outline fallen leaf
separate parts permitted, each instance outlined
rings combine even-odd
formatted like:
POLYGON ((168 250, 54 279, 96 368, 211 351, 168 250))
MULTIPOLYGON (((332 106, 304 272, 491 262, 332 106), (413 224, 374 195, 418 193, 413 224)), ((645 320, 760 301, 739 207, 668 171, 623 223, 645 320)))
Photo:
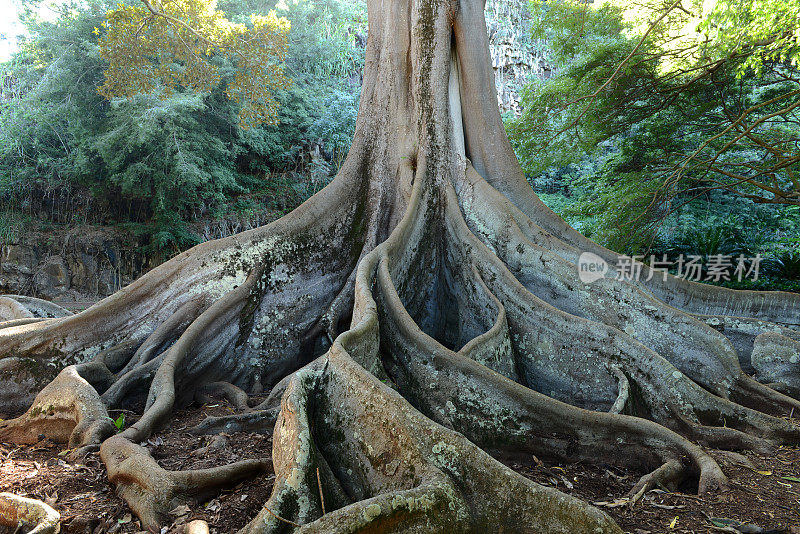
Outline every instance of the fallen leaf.
POLYGON ((800 483, 800 478, 791 476, 783 476, 785 477, 780 477, 784 480, 786 480, 792 482, 796 482, 800 483))
POLYGON ((119 519, 118 522, 120 524, 126 524, 131 522, 132 518, 131 514, 126 514, 123 518, 119 519))
POLYGON ((669 525, 670 530, 675 528, 679 518, 677 515, 671 522, 669 525))
POLYGON ((762 475, 765 476, 770 476, 773 474, 772 471, 766 471, 756 470, 757 473, 762 475))
POLYGON ((669 510, 678 509, 682 509, 686 507, 685 505, 667 505, 655 503, 650 503, 649 502, 650 506, 656 507, 662 509, 669 510))
POLYGON ((631 501, 627 498, 620 498, 613 501, 604 501, 592 502, 596 506, 601 506, 610 508, 614 508, 623 506, 628 504, 631 501))
POLYGON ((733 528, 743 525, 740 521, 735 520, 726 518, 709 518, 708 521, 713 525, 720 528, 733 527, 733 528))

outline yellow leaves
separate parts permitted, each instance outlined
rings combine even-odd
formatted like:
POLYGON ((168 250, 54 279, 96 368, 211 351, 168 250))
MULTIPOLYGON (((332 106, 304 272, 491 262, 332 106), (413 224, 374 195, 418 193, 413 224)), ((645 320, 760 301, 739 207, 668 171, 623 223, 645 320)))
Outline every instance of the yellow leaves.
POLYGON ((94 27, 93 31, 91 32, 95 35, 99 35, 100 31, 97 27, 94 27))
POLYGON ((106 32, 99 40, 101 56, 108 62, 104 83, 97 91, 106 98, 127 97, 160 89, 165 96, 180 87, 203 93, 211 91, 222 79, 211 59, 216 56, 225 58, 235 65, 236 71, 227 88, 228 97, 242 104, 240 123, 245 126, 276 122, 278 106, 273 93, 288 86, 290 81, 284 76, 282 62, 285 58, 288 46, 289 21, 272 11, 266 16, 252 15, 250 25, 232 23, 216 7, 216 2, 201 0, 143 0, 143 5, 122 5, 107 13, 106 32))

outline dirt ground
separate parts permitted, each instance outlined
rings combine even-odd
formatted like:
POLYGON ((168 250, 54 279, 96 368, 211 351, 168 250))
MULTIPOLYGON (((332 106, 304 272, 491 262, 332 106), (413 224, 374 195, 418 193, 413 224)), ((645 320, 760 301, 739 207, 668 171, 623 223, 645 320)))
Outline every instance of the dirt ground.
POLYGON ((611 515, 625 531, 632 534, 669 533, 777 533, 800 534, 800 449, 781 447, 772 458, 749 453, 741 456, 719 451, 711 451, 729 478, 730 488, 701 496, 695 494, 657 490, 649 491, 637 504, 631 505, 625 495, 644 473, 631 473, 614 467, 576 464, 564 465, 545 465, 533 458, 528 462, 505 462, 508 466, 530 479, 589 501, 611 515))
MULTIPOLYGON (((0 444, 0 490, 45 501, 56 509, 62 516, 62 534, 136 533, 143 532, 140 523, 114 491, 108 480, 104 466, 96 453, 90 455, 81 463, 70 463, 62 453, 63 446, 44 440, 35 445, 24 447, 0 444)), ((271 458, 272 436, 248 433, 225 434, 227 446, 204 451, 199 456, 191 453, 206 446, 213 437, 195 436, 187 431, 209 415, 218 416, 233 413, 231 406, 221 403, 176 412, 172 426, 153 435, 145 445, 163 468, 170 470, 181 470, 211 467, 251 458, 271 458)), ((176 508, 171 512, 173 523, 161 533, 182 533, 184 525, 195 518, 208 521, 212 532, 223 533, 236 532, 254 517, 271 494, 275 475, 270 471, 231 488, 211 500, 176 508)), ((126 413, 126 425, 133 423, 136 417, 126 413)), ((118 417, 121 412, 111 412, 112 417, 118 417)))
MULTIPOLYGON (((609 513, 625 531, 634 534, 665 533, 777 533, 800 534, 800 449, 783 447, 770 457, 749 454, 738 456, 712 450, 730 480, 730 489, 700 497, 687 493, 671 493, 653 490, 632 507, 624 496, 642 474, 626 471, 610 466, 544 464, 533 457, 506 462, 508 466, 530 479, 589 501, 609 513)), ((97 455, 91 455, 82 463, 69 463, 57 444, 45 440, 33 446, 23 447, 0 444, 0 490, 44 500, 61 513, 63 533, 139 533, 142 527, 107 481, 105 470, 97 455)), ((227 445, 199 455, 191 454, 207 444, 211 438, 194 436, 187 431, 209 415, 222 415, 233 412, 229 405, 221 403, 191 408, 177 413, 173 425, 150 437, 146 445, 162 467, 172 470, 209 467, 248 458, 271 458, 271 438, 265 435, 242 433, 226 435, 227 445)), ((185 524, 194 519, 205 519, 214 533, 234 533, 255 516, 272 491, 274 475, 271 471, 223 492, 212 500, 179 507, 172 511, 172 524, 161 532, 180 534, 185 524)), ((128 424, 135 419, 130 414, 128 424)))

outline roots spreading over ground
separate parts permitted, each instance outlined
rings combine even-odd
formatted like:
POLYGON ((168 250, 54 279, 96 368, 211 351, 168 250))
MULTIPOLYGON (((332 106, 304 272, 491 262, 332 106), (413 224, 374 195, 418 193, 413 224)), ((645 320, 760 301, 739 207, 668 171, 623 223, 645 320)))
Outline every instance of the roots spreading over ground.
MULTIPOLYGON (((634 499, 655 486, 674 487, 689 480, 702 492, 726 486, 725 474, 702 447, 758 450, 800 441, 800 428, 781 417, 800 410, 800 297, 791 294, 739 292, 656 276, 648 281, 616 281, 614 272, 590 285, 580 282, 576 262, 583 251, 613 262, 615 255, 577 234, 539 201, 525 182, 502 129, 493 94, 482 1, 394 0, 370 3, 370 35, 359 122, 351 153, 334 182, 291 214, 265 227, 193 248, 157 268, 127 288, 75 316, 33 298, 0 298, 0 382, 4 392, 0 412, 24 414, 0 424, 0 440, 31 443, 43 435, 65 443, 75 457, 98 450, 116 490, 150 531, 158 531, 169 509, 264 469, 266 461, 247 461, 200 471, 170 472, 161 468, 139 444, 169 419, 174 407, 221 394, 240 410, 236 415, 206 420, 197 433, 244 430, 274 433, 275 490, 263 510, 242 532, 620 532, 611 519, 592 506, 524 479, 489 456, 532 454, 542 458, 627 465, 648 473, 631 489, 634 499), (117 434, 107 409, 138 409, 143 415, 134 425, 117 434), (268 396, 254 407, 249 394, 268 396)), ((0 495, 0 508, 36 520, 42 532, 52 532, 53 515, 44 507, 0 495)))

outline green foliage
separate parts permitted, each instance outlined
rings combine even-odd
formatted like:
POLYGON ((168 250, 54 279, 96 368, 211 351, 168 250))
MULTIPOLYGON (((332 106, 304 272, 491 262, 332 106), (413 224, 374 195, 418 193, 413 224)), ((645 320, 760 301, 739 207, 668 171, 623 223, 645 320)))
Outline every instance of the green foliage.
MULTIPOLYGON (((306 165, 305 154, 316 145, 321 145, 322 151, 339 163, 348 150, 354 132, 359 98, 359 86, 344 78, 357 76, 363 67, 365 51, 358 41, 366 39, 366 4, 362 1, 347 2, 340 0, 294 0, 277 7, 279 14, 289 20, 292 26, 287 57, 287 71, 293 79, 292 86, 276 95, 279 105, 279 125, 242 133, 242 139, 247 153, 243 158, 249 172, 298 170, 306 165)), ((275 3, 268 3, 267 8, 276 8, 275 3)))
POLYGON ((124 429, 125 423, 125 414, 123 411, 117 418, 113 420, 114 425, 118 433, 122 431, 124 429))
POLYGON ((289 22, 270 11, 266 16, 251 14, 247 25, 230 21, 217 9, 215 0, 143 0, 129 5, 121 3, 107 12, 102 31, 95 26, 93 32, 99 36, 100 54, 107 64, 104 82, 98 90, 105 98, 125 97, 129 98, 158 91, 167 98, 176 90, 185 89, 195 93, 210 93, 223 79, 216 61, 217 57, 235 68, 226 85, 226 94, 240 104, 239 111, 240 124, 247 127, 275 121, 277 104, 273 92, 287 86, 288 82, 283 73, 283 64, 286 54, 289 22))
POLYGON ((781 217, 797 232, 797 212, 762 204, 800 201, 797 189, 798 156, 795 149, 800 139, 796 109, 800 108, 800 74, 793 63, 795 47, 789 36, 797 25, 795 0, 775 2, 719 2, 699 25, 702 3, 693 0, 667 12, 661 2, 646 2, 633 5, 612 1, 593 5, 567 0, 533 2, 530 10, 538 15, 535 35, 549 39, 556 77, 531 82, 523 93, 523 115, 507 121, 507 128, 523 168, 537 187, 557 177, 570 203, 563 203, 562 212, 578 229, 603 244, 627 254, 659 249, 709 254, 712 250, 766 252, 776 266, 775 243, 789 234, 781 217), (782 54, 775 54, 771 43, 782 42, 782 54), (697 218, 697 208, 716 212, 697 218), (664 230, 683 226, 693 231, 664 230))
POLYGON ((209 112, 207 103, 198 95, 176 94, 167 98, 145 95, 113 105, 108 116, 109 128, 95 139, 94 147, 106 171, 103 181, 92 185, 99 194, 108 197, 115 189, 124 197, 143 200, 149 203, 148 217, 158 221, 190 213, 194 210, 209 209, 221 203, 227 194, 243 191, 232 163, 239 149, 236 139, 227 140, 218 133, 230 125, 230 116, 209 112))
POLYGON ((0 106, 0 187, 0 195, 12 195, 19 199, 30 187, 32 182, 68 182, 75 179, 85 171, 84 164, 92 159, 89 140, 93 133, 102 127, 106 107, 95 89, 102 76, 102 69, 91 32, 95 24, 102 20, 103 10, 93 3, 85 12, 75 13, 64 7, 61 22, 44 22, 29 18, 28 25, 31 35, 8 68, 18 81, 21 97, 5 101, 0 106))
POLYGON ((338 168, 342 162, 349 151, 355 130, 360 95, 360 91, 349 91, 335 90, 328 95, 323 105, 323 113, 316 120, 312 126, 310 132, 312 138, 320 140, 324 148, 338 168))
POLYGON ((800 27, 800 0, 716 0, 704 14, 704 18, 698 28, 708 39, 703 45, 704 54, 717 58, 742 54, 746 56, 739 69, 739 75, 746 75, 748 71, 763 72, 764 65, 771 62, 790 63, 795 67, 799 67, 800 51, 797 40, 797 32, 800 27))
POLYGON ((58 209, 65 214, 53 222, 88 222, 121 224, 142 241, 149 253, 165 257, 198 242, 190 222, 198 218, 222 218, 240 212, 239 196, 248 195, 249 210, 290 210, 329 181, 326 162, 310 158, 315 149, 337 166, 348 150, 354 128, 366 30, 365 3, 340 0, 300 0, 276 6, 276 2, 229 2, 221 6, 231 21, 249 23, 251 13, 276 9, 292 23, 285 65, 294 82, 276 91, 279 125, 263 125, 248 129, 240 127, 241 104, 226 97, 237 76, 237 58, 211 57, 211 63, 219 77, 214 85, 193 90, 176 82, 171 93, 140 91, 129 98, 106 101, 97 92, 108 66, 99 50, 95 28, 104 28, 106 13, 116 5, 103 1, 63 6, 56 21, 43 21, 36 18, 38 0, 30 0, 26 24, 30 34, 19 53, 3 68, 18 80, 16 98, 0 101, 0 202, 9 208, 0 214, 0 239, 15 240, 32 218, 47 219, 56 199, 66 199, 58 209))

